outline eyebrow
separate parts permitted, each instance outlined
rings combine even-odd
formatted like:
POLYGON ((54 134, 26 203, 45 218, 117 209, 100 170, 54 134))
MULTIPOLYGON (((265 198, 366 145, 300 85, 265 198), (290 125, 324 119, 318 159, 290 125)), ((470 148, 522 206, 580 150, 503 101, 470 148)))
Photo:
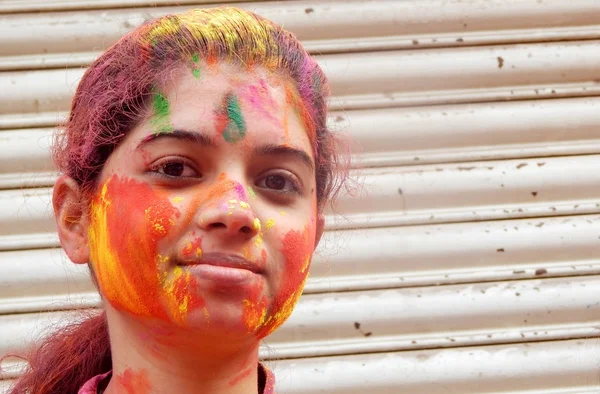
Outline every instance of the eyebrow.
POLYGON ((172 139, 193 142, 201 145, 207 147, 211 147, 215 145, 211 137, 205 134, 199 132, 184 130, 174 130, 172 131, 165 131, 151 134, 141 140, 139 144, 137 145, 136 150, 138 150, 151 143, 159 140, 166 139, 172 139))
POLYGON ((298 159, 308 166, 310 170, 314 173, 315 169, 315 165, 311 157, 304 150, 296 148, 291 147, 288 145, 266 144, 256 148, 253 153, 260 156, 286 156, 298 159))

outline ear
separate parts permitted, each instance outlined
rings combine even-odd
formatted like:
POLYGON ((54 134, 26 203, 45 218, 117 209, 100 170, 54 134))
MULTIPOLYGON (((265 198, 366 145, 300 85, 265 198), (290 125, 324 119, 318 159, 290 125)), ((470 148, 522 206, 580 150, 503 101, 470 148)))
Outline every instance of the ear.
POLYGON ((325 222, 325 218, 324 214, 320 213, 317 216, 316 230, 315 237, 315 250, 318 245, 322 236, 324 230, 325 222))
POLYGON ((72 262, 79 264, 84 264, 89 262, 89 250, 87 228, 88 230, 88 221, 86 205, 79 185, 72 178, 65 176, 61 176, 56 182, 53 191, 53 207, 58 229, 58 233, 61 245, 72 262))

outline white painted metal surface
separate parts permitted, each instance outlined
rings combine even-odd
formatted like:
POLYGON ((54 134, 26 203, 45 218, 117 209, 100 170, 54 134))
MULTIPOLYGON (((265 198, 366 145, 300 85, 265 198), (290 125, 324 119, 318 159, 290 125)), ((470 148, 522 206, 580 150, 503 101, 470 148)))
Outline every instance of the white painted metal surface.
MULTIPOLYGON (((342 196, 327 217, 327 231, 316 255, 304 296, 289 321, 268 339, 261 352, 276 372, 280 394, 385 393, 587 394, 600 392, 599 294, 600 284, 600 54, 600 2, 593 0, 326 0, 250 2, 239 4, 286 25, 314 52, 333 83, 330 127, 351 137, 356 155, 352 171, 353 193, 342 196)), ((84 267, 71 265, 58 246, 50 205, 50 189, 56 176, 48 150, 54 128, 64 119, 75 87, 85 68, 103 48, 146 19, 210 2, 202 0, 169 1, 0 0, 0 189, 0 356, 11 350, 22 352, 44 329, 66 323, 83 307, 98 307, 99 299, 84 267)), ((23 364, 7 361, 0 385, 1 393, 18 374, 23 364)))

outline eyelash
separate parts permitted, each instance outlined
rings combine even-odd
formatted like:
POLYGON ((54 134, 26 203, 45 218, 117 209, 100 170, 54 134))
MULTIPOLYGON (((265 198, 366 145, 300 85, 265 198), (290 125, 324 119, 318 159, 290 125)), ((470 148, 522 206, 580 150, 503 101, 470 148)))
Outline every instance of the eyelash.
POLYGON ((270 193, 274 193, 280 195, 301 195, 301 187, 300 182, 295 175, 288 171, 284 170, 273 170, 261 176, 255 184, 256 187, 267 191, 270 193), (290 182, 292 190, 283 190, 273 189, 265 187, 259 186, 259 183, 264 180, 266 181, 269 176, 275 176, 273 175, 284 177, 285 181, 290 182))
POLYGON ((167 179, 180 180, 186 179, 201 178, 200 172, 196 170, 186 158, 182 157, 170 157, 150 166, 150 171, 152 175, 167 179), (158 170, 170 164, 182 164, 189 168, 197 174, 196 176, 175 176, 159 172, 158 170))
MULTIPOLYGON (((282 197, 284 196, 301 195, 302 193, 301 183, 295 175, 287 170, 280 169, 278 170, 272 170, 262 175, 255 183, 256 187, 278 196, 282 197), (291 190, 281 190, 260 186, 258 185, 262 181, 266 181, 269 176, 280 176, 291 184, 291 190)), ((200 174, 189 161, 183 157, 168 157, 163 160, 159 160, 158 163, 151 165, 149 168, 152 175, 165 179, 177 181, 193 179, 202 177, 201 175, 191 176, 175 176, 166 174, 158 171, 163 167, 170 164, 182 164, 189 168, 197 174, 200 174)))

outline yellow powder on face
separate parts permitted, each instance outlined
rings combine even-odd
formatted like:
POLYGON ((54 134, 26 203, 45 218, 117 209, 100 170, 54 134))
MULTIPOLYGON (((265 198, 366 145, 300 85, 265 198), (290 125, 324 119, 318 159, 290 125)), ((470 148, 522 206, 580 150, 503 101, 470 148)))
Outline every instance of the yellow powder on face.
POLYGON ((249 204, 243 201, 240 201, 239 206, 240 204, 240 207, 244 209, 248 209, 250 208, 249 204))
POLYGON ((262 234, 259 233, 255 239, 254 243, 256 247, 259 247, 263 242, 262 234))
POLYGON ((107 194, 108 182, 103 185, 100 195, 93 203, 91 207, 91 221, 88 231, 88 235, 92 266, 97 277, 105 298, 116 304, 119 308, 135 314, 146 316, 150 315, 150 309, 146 307, 146 303, 140 296, 134 284, 123 274, 120 261, 116 252, 110 243, 110 235, 108 230, 107 213, 112 204, 107 194))
POLYGON ((268 230, 274 227, 275 225, 275 220, 272 218, 271 218, 267 220, 265 224, 265 229, 268 230))
POLYGON ((309 256, 307 256, 302 268, 301 268, 300 272, 303 273, 305 273, 309 266, 311 261, 311 257, 309 256))
POLYGON ((261 337, 264 337, 270 334, 277 328, 283 324, 289 317, 292 313, 299 299, 302 294, 302 289, 304 288, 307 277, 304 278, 298 289, 290 295, 281 308, 274 314, 265 319, 261 326, 269 328, 263 333, 261 333, 261 337))
POLYGON ((280 213, 282 216, 286 216, 288 214, 284 211, 280 211, 280 213))
POLYGON ((169 308, 171 311, 175 320, 180 324, 185 324, 191 298, 191 294, 181 294, 181 289, 189 287, 190 281, 190 273, 184 271, 181 267, 177 266, 172 270, 172 276, 168 278, 163 273, 164 290, 168 296, 167 299, 169 304, 169 308))
POLYGON ((243 312, 245 326, 246 326, 249 332, 254 332, 261 326, 265 323, 266 316, 267 310, 266 306, 262 305, 257 305, 253 302, 249 300, 243 300, 244 314, 243 312))
POLYGON ((170 200, 174 203, 179 203, 184 201, 183 197, 177 196, 175 197, 174 197, 170 200))
POLYGON ((255 218, 253 222, 253 226, 256 231, 260 231, 261 229, 261 223, 259 219, 257 218, 255 218))
POLYGON ((249 196, 254 199, 256 198, 256 196, 255 192, 252 187, 250 187, 248 188, 249 196))

